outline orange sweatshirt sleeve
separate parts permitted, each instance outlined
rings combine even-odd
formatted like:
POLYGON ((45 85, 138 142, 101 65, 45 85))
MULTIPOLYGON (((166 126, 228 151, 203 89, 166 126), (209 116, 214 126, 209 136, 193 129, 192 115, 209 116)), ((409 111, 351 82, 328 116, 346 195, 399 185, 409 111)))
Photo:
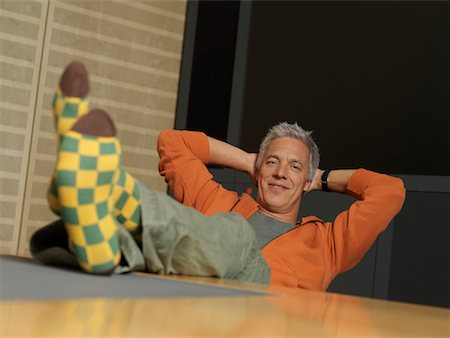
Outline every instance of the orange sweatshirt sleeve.
POLYGON ((212 215, 218 212, 223 212, 230 211, 239 200, 237 193, 225 189, 218 183, 214 180, 206 165, 208 164, 209 156, 209 142, 207 136, 201 132, 169 130, 164 130, 159 134, 157 149, 160 157, 159 166, 159 171, 172 191, 175 199, 187 206, 192 207, 206 215, 212 215))
POLYGON ((401 209, 405 199, 405 188, 401 179, 386 175, 373 172, 363 169, 358 169, 351 177, 347 186, 347 192, 358 200, 351 205, 349 209, 338 215, 328 228, 327 241, 329 244, 333 274, 334 276, 355 266, 369 249, 379 234, 386 229, 389 224, 401 209))

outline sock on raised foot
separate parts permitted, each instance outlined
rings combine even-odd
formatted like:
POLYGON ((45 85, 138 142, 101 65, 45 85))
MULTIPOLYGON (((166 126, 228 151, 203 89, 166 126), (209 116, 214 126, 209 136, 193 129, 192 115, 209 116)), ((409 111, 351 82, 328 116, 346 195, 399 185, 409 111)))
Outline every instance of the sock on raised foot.
POLYGON ((109 117, 103 111, 95 110, 84 116, 75 124, 71 130, 62 135, 56 170, 56 182, 61 215, 68 235, 69 247, 83 270, 93 273, 111 273, 119 263, 121 256, 118 234, 118 229, 113 211, 114 203, 112 196, 114 182, 117 178, 119 172, 121 151, 119 142, 115 136, 115 128, 107 128, 110 122, 109 117), (102 125, 106 128, 101 128, 101 132, 94 127, 102 125))
POLYGON ((121 168, 121 151, 120 144, 115 136, 116 130, 112 121, 106 113, 100 110, 93 110, 88 114, 84 116, 73 126, 71 130, 63 135, 56 170, 56 182, 61 212, 68 235, 70 249, 75 255, 81 267, 86 271, 94 273, 110 273, 120 261, 117 222, 121 223, 137 238, 142 232, 140 217, 141 213, 138 183, 133 177, 121 168))
MULTIPOLYGON (((79 129, 80 133, 99 136, 115 136, 116 131, 113 123, 107 114, 104 114, 105 120, 93 118, 82 121, 78 120, 87 113, 89 109, 89 82, 87 70, 81 62, 74 61, 66 67, 55 92, 52 110, 53 114, 58 147, 63 134, 72 128, 77 121, 79 122, 75 129, 79 129)), ((116 203, 114 209, 114 213, 119 222, 123 224, 128 231, 138 238, 141 232, 140 221, 141 217, 140 200, 138 185, 137 181, 129 174, 121 168, 114 186, 113 196, 116 203)), ((47 196, 48 203, 52 211, 59 215, 60 213, 60 206, 58 200, 58 193, 55 181, 55 172, 53 172, 47 196)))
MULTIPOLYGON (((74 61, 66 67, 62 75, 58 86, 55 91, 52 107, 52 113, 54 121, 55 130, 57 137, 57 148, 60 144, 62 135, 67 131, 70 130, 80 117, 88 113, 90 100, 88 96, 89 90, 89 83, 87 70, 81 62, 74 61)), ((58 215, 60 207, 58 203, 57 189, 55 183, 55 172, 53 172, 47 195, 47 199, 51 210, 58 215)))
POLYGON ((89 91, 89 82, 87 70, 81 62, 74 61, 66 67, 61 77, 58 88, 56 87, 52 108, 56 133, 59 137, 67 131, 71 129, 73 125, 77 122, 80 117, 88 113, 89 109, 89 99, 88 95, 89 91))
MULTIPOLYGON (((120 166, 113 182, 113 187, 112 198, 114 202, 114 214, 117 220, 137 239, 141 233, 141 219, 140 196, 137 180, 120 166)), ((102 136, 116 136, 116 130, 113 122, 107 114, 99 110, 94 110, 89 113, 90 118, 81 118, 72 129, 84 134, 102 136)))

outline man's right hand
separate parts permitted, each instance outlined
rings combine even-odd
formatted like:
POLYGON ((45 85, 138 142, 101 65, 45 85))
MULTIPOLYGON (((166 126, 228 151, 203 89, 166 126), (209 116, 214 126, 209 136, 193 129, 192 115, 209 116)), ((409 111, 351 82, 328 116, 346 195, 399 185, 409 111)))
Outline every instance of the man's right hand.
POLYGON ((252 182, 255 186, 257 186, 256 173, 256 162, 258 154, 256 153, 248 153, 249 157, 248 164, 249 162, 249 167, 247 171, 248 174, 252 182))

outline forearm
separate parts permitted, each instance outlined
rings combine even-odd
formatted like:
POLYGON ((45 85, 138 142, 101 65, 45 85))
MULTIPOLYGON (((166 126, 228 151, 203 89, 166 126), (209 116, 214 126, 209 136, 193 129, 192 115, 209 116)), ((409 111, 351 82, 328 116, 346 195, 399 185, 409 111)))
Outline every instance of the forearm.
POLYGON ((210 164, 222 167, 234 169, 240 171, 249 173, 253 172, 253 168, 255 159, 256 158, 255 154, 248 153, 241 149, 232 145, 208 136, 210 151, 208 164, 210 164))
POLYGON ((209 141, 207 136, 203 132, 185 131, 167 130, 161 132, 158 141, 158 152, 160 157, 159 168, 160 173, 168 184, 173 193, 173 197, 182 204, 193 208, 206 215, 211 215, 219 212, 231 210, 239 199, 238 195, 234 192, 227 190, 214 180, 210 172, 206 166, 209 162, 209 141))
MULTIPOLYGON (((341 193, 346 193, 349 180, 355 171, 355 169, 339 169, 335 170, 331 170, 328 176, 328 189, 331 191, 341 193)), ((322 185, 321 178, 324 170, 318 169, 314 178, 312 185, 312 190, 322 190, 322 185)))

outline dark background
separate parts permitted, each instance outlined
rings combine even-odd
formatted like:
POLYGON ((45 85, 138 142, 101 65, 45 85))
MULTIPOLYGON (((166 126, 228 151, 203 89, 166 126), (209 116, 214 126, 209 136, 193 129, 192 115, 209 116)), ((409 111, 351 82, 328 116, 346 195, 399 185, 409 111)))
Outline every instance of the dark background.
POLYGON ((197 27, 194 46, 191 83, 188 106, 189 113, 187 116, 186 129, 208 131, 208 134, 222 140, 226 140, 227 136, 234 59, 240 1, 202 1, 198 9, 196 26, 197 27))
POLYGON ((242 123, 241 145, 246 149, 257 150, 260 139, 269 127, 281 120, 296 121, 306 129, 312 130, 322 152, 321 167, 366 167, 377 171, 405 174, 449 175, 448 50, 448 4, 408 1, 394 2, 354 2, 256 1, 252 8, 252 14, 245 105, 242 123))

